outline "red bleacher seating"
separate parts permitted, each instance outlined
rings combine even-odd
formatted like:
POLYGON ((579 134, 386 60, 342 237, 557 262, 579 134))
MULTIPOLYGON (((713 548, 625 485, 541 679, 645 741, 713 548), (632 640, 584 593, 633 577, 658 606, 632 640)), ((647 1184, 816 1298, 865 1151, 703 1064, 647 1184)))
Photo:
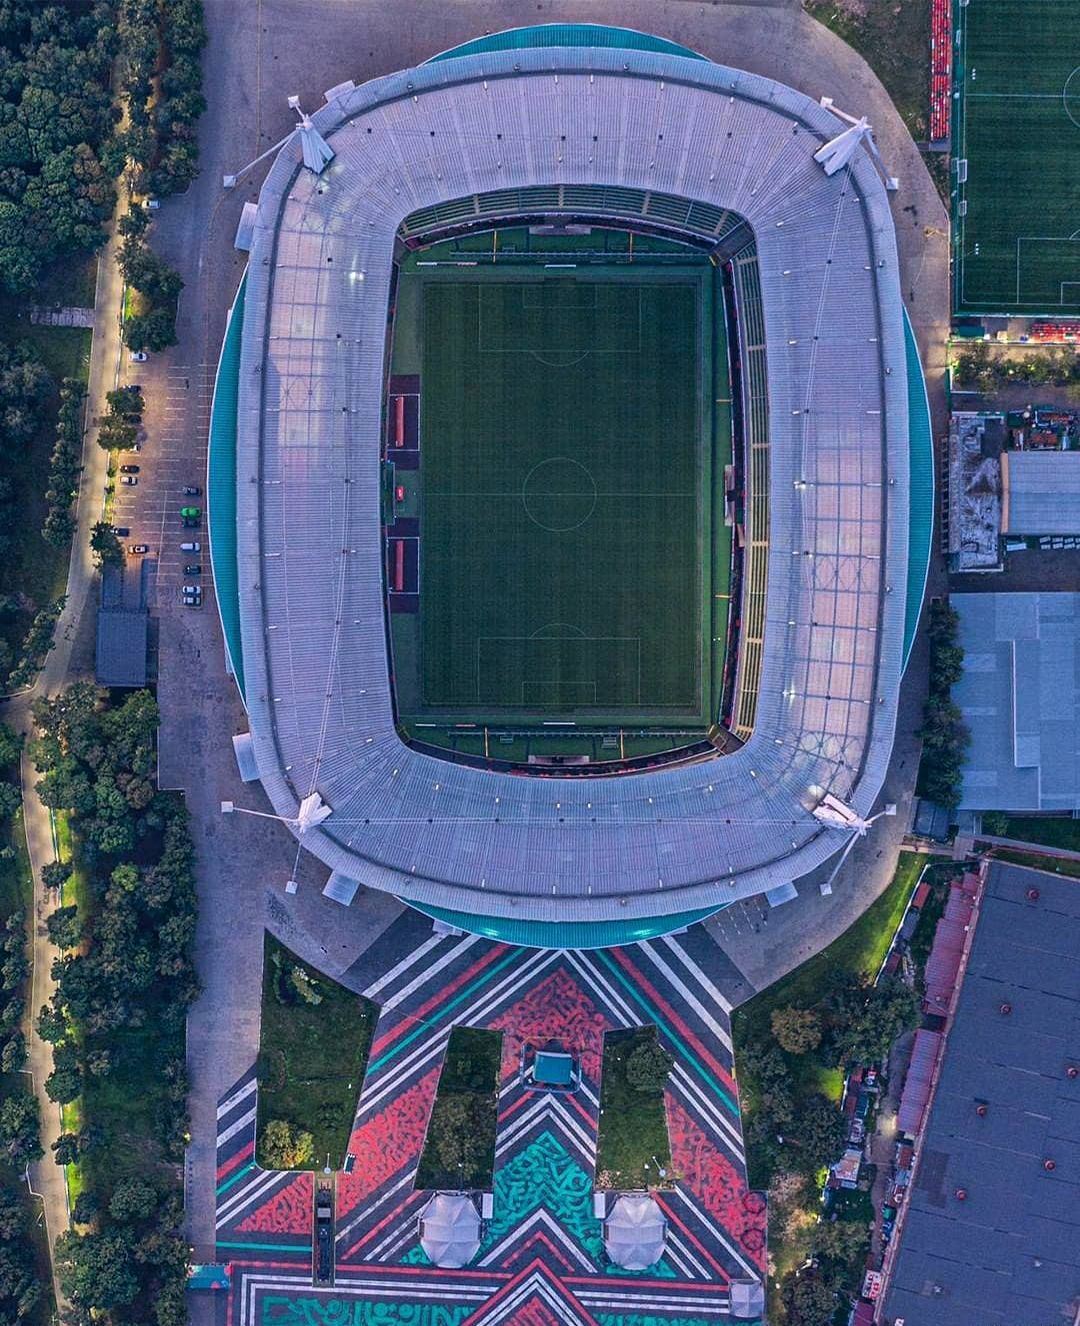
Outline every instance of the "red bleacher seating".
POLYGON ((1029 340, 1037 342, 1075 342, 1080 341, 1080 320, 1037 321, 1032 323, 1029 335, 1029 340))
POLYGON ((932 0, 930 140, 934 142, 948 140, 950 133, 951 105, 951 76, 952 42, 951 0, 932 0))

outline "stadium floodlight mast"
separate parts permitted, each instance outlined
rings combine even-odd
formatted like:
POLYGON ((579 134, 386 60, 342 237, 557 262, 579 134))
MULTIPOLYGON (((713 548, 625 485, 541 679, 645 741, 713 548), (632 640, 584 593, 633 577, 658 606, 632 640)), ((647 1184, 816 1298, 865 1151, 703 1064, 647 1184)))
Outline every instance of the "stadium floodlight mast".
POLYGON ((820 885, 820 891, 823 896, 831 895, 833 882, 855 843, 860 837, 865 837, 870 827, 882 816, 893 817, 897 812, 896 803, 887 803, 880 812, 867 818, 862 816, 832 793, 826 793, 811 813, 825 826, 848 832, 850 836, 835 866, 827 880, 820 885))
POLYGON ((295 135, 299 134, 304 166, 318 175, 333 158, 335 154, 313 124, 310 117, 301 109, 298 96, 292 94, 288 99, 288 105, 298 115, 298 122, 287 135, 236 172, 223 176, 223 189, 236 188, 239 178, 268 157, 276 153, 295 135))
MULTIPOLYGON (((316 827, 328 818, 332 811, 317 792, 312 792, 300 802, 296 816, 289 817, 238 807, 230 800, 222 800, 221 805, 221 814, 240 813, 256 817, 271 819, 290 827, 297 833, 298 841, 297 864, 304 834, 309 830, 316 827)), ((295 894, 299 885, 296 876, 296 863, 294 863, 294 870, 285 887, 286 893, 295 894)))

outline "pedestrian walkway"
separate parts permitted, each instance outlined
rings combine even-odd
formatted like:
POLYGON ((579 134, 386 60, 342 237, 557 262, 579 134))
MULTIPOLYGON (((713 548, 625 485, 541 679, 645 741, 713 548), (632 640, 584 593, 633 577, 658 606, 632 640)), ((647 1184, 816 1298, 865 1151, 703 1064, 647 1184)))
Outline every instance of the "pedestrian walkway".
MULTIPOLYGON (((508 1298, 565 1303, 563 1321, 602 1311, 604 1322, 639 1321, 641 1311, 679 1314, 707 1324, 730 1321, 733 1281, 761 1283, 765 1272, 765 1198, 747 1187, 725 981, 739 978, 701 929, 622 949, 585 953, 513 948, 471 935, 428 934, 403 954, 395 938, 420 938, 408 916, 390 926, 376 954, 365 955, 368 980, 362 993, 381 1005, 344 1167, 337 1175, 335 1298, 393 1305, 411 1320, 437 1304, 481 1311, 508 1298), (604 1034, 650 1023, 675 1061, 664 1096, 674 1185, 653 1191, 668 1224, 661 1260, 641 1273, 621 1272, 605 1258, 603 1221, 594 1204, 604 1034), (414 1186, 451 1029, 460 1025, 498 1030, 503 1034, 491 1216, 482 1224, 479 1249, 466 1270, 433 1269, 418 1241, 418 1219, 431 1194, 414 1186), (574 1092, 536 1090, 521 1078, 521 1049, 554 1039, 572 1056, 582 1079, 574 1092)), ((259 1320, 265 1291, 295 1314, 319 1310, 311 1282, 312 1174, 263 1172, 254 1162, 256 1089, 252 1068, 219 1100, 217 1137, 217 1260, 232 1262, 233 1278, 229 1326, 251 1326, 259 1320)))

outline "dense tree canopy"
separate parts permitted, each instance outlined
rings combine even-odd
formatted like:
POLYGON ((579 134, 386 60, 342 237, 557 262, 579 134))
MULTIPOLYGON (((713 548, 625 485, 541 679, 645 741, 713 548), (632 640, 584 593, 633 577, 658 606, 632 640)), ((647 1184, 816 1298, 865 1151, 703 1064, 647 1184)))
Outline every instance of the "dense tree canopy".
POLYGON ((114 188, 102 158, 115 158, 114 129, 118 115, 109 90, 110 65, 115 52, 115 6, 112 0, 77 5, 44 4, 39 0, 5 0, 0 7, 0 281, 10 292, 28 289, 44 264, 64 254, 96 248, 104 239, 103 225, 114 205, 114 188))

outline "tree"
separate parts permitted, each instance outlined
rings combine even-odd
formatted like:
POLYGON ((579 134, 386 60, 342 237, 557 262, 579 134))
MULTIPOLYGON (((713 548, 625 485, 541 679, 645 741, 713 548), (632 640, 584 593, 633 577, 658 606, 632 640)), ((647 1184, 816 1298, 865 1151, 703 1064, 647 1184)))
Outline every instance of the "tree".
POLYGON ((917 992, 896 977, 888 977, 866 990, 864 1006, 847 1026, 839 1029, 836 1041, 843 1064, 885 1062, 893 1043, 903 1032, 917 1026, 920 1015, 921 1001, 917 992))
POLYGON ((6 781, 0 781, 0 819, 7 819, 14 815, 21 805, 21 791, 17 784, 6 781))
POLYGON ((101 1209, 97 1198, 94 1193, 85 1188, 76 1198, 71 1212, 72 1220, 77 1224, 87 1225, 96 1219, 101 1209))
POLYGON ((64 1166, 76 1162, 79 1155, 79 1139, 77 1134, 65 1132, 59 1135, 51 1148, 54 1153, 54 1157, 56 1164, 64 1166))
POLYGON ((138 1294, 139 1282, 134 1269, 127 1235, 118 1232, 84 1233, 68 1230, 57 1239, 55 1247, 56 1262, 62 1291, 81 1306, 106 1310, 131 1304, 138 1294))
POLYGON ((0 723, 0 769, 9 769, 19 761, 23 744, 23 735, 16 733, 7 723, 0 723))
POLYGON ((831 1326, 837 1309, 837 1300, 834 1291, 816 1277, 796 1272, 789 1272, 782 1281, 780 1293, 788 1321, 794 1326, 831 1326))
POLYGON ((28 1055, 25 1038, 21 1031, 15 1031, 6 1041, 0 1054, 0 1071, 7 1073, 20 1071, 25 1065, 28 1055))
POLYGON ((839 1158, 847 1138, 847 1123, 839 1107, 818 1092, 801 1103, 792 1127, 798 1146, 799 1165, 804 1173, 811 1174, 839 1158))
POLYGON ((20 1168, 28 1162, 40 1158, 43 1154, 39 1139, 39 1116, 37 1098, 26 1092, 18 1091, 5 1099, 0 1105, 0 1151, 12 1167, 20 1168))
POLYGON ((59 949, 69 949, 77 946, 82 936, 83 928, 77 905, 69 905, 56 909, 47 917, 46 926, 50 941, 59 949))
POLYGON ((665 1087, 674 1064, 674 1059, 659 1043, 654 1033, 644 1039, 631 1051, 626 1064, 626 1079, 632 1087, 641 1092, 662 1091, 665 1087))
POLYGON ((65 1041, 55 1046, 53 1057, 54 1065, 53 1072, 45 1079, 44 1088, 49 1098, 60 1104, 68 1103, 78 1097, 82 1090, 82 1075, 78 1051, 74 1046, 65 1041))
POLYGON ((59 890, 73 872, 73 865, 69 862, 63 862, 58 860, 47 864, 42 868, 41 875, 43 885, 47 888, 54 888, 59 890))
POLYGON ((280 1170, 298 1168, 311 1159, 313 1154, 313 1138, 309 1132, 300 1131, 284 1120, 273 1120, 268 1122, 263 1132, 260 1149, 263 1168, 280 1170))
POLYGON ((131 316, 124 325, 124 341, 133 352, 157 352, 176 344, 178 340, 175 325, 176 311, 174 307, 154 307, 147 314, 131 316))
POLYGON ((822 1278, 834 1288, 840 1288, 850 1277, 851 1273, 862 1261, 869 1247, 871 1226, 860 1221, 839 1219, 832 1221, 820 1221, 813 1229, 811 1236, 811 1253, 819 1258, 824 1264, 822 1278))
POLYGON ((8 1188, 0 1188, 0 1239, 6 1242, 10 1241, 26 1230, 28 1222, 24 1209, 13 1191, 8 1188))
POLYGON ((804 1054, 816 1048, 821 1041, 821 1024, 816 1014, 809 1010, 788 1006, 772 1010, 771 1023, 773 1033, 777 1041, 785 1051, 795 1054, 804 1054))
POLYGON ((982 831, 992 836, 1004 837, 1009 835, 1009 817, 1006 812, 998 810, 991 810, 982 813, 982 831))
POLYGON ((127 1222, 148 1218, 155 1210, 158 1200, 158 1194, 153 1185, 138 1177, 133 1177, 119 1181, 114 1190, 108 1208, 110 1216, 115 1220, 127 1222))
POLYGON ((39 1015, 37 1027, 39 1036, 44 1040, 54 1044, 62 1040, 68 1032, 67 1020, 57 1003, 42 1005, 39 1015))

